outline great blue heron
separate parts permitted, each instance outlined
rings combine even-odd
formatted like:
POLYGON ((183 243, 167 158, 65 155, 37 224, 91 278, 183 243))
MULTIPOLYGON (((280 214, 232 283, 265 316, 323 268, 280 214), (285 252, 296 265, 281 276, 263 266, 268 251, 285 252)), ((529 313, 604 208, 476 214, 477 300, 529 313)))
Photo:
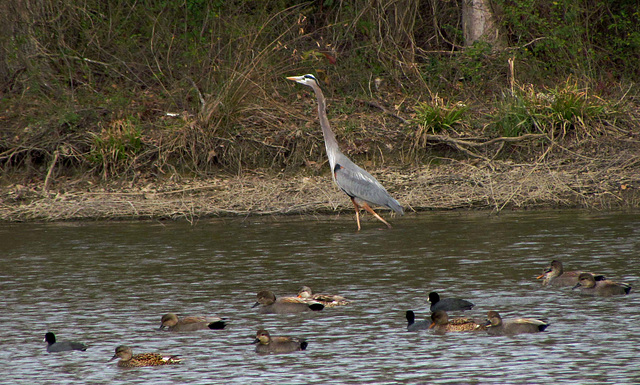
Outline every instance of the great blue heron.
POLYGON ((400 214, 404 214, 403 208, 370 173, 358 166, 340 151, 334 134, 330 127, 326 112, 325 98, 316 78, 310 74, 300 76, 287 77, 287 79, 311 87, 314 91, 317 98, 319 119, 324 138, 326 150, 332 172, 333 180, 351 199, 355 208, 358 230, 361 230, 359 214, 360 208, 364 208, 368 212, 391 228, 390 224, 377 214, 369 205, 373 204, 386 207, 400 214))

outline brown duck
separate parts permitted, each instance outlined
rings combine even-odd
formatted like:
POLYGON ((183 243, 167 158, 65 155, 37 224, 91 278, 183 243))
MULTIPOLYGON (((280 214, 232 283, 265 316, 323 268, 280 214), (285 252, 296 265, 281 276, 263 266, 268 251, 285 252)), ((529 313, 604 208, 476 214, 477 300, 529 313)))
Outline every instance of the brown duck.
POLYGON ((160 330, 166 329, 170 331, 179 332, 184 332, 208 329, 225 329, 226 323, 223 319, 216 317, 208 317, 194 316, 184 317, 180 319, 178 317, 175 313, 168 313, 162 316, 160 330))
POLYGON ((181 362, 181 360, 177 355, 166 356, 156 353, 151 353, 133 354, 131 348, 127 346, 121 345, 116 348, 114 356, 112 357, 110 361, 120 358, 120 360, 117 365, 119 367, 138 367, 155 366, 177 364, 181 362))
POLYGON ((589 273, 581 273, 578 278, 578 282, 574 287, 574 289, 579 288, 582 294, 596 296, 603 296, 626 295, 630 293, 632 287, 629 284, 616 282, 607 280, 596 281, 593 275, 589 273))
POLYGON ((546 322, 541 320, 529 318, 520 318, 504 322, 498 312, 494 311, 489 311, 486 326, 487 333, 490 335, 510 335, 542 332, 550 325, 546 322))
POLYGON ((428 327, 438 333, 453 332, 472 332, 484 329, 484 326, 478 323, 471 318, 459 317, 449 319, 448 314, 443 310, 439 310, 431 314, 432 323, 428 327))
POLYGON ((298 294, 298 298, 300 298, 311 303, 317 302, 322 304, 326 307, 342 306, 346 305, 350 303, 347 299, 343 297, 338 295, 319 293, 314 294, 308 286, 304 286, 300 288, 298 294))
POLYGON ((305 350, 308 344, 305 340, 293 337, 277 336, 270 336, 269 332, 263 329, 259 329, 256 334, 256 338, 253 342, 257 344, 255 351, 262 354, 279 353, 288 353, 298 351, 305 350))

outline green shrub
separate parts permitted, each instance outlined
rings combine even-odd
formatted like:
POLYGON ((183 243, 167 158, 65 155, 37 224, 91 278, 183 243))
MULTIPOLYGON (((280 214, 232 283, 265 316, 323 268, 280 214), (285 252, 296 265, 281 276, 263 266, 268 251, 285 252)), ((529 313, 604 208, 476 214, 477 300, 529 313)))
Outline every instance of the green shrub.
POLYGON ((92 137, 91 148, 86 158, 101 170, 105 179, 120 172, 128 169, 133 163, 136 157, 143 149, 143 143, 141 137, 141 128, 129 119, 121 119, 111 122, 97 134, 92 133, 92 137))
POLYGON ((445 131, 455 131, 456 128, 465 126, 464 116, 468 108, 464 103, 460 102, 455 103, 445 102, 436 96, 431 103, 425 102, 419 103, 415 108, 415 116, 412 121, 417 127, 414 135, 414 146, 425 147, 429 134, 439 134, 445 131))
POLYGON ((596 96, 590 95, 587 89, 581 89, 574 83, 568 81, 563 85, 538 91, 532 86, 518 88, 514 93, 503 94, 502 100, 498 101, 497 107, 491 117, 493 129, 496 133, 503 136, 518 136, 530 133, 539 133, 546 134, 553 138, 563 137, 570 135, 578 137, 593 136, 604 133, 606 129, 606 121, 614 118, 614 112, 609 109, 604 101, 596 96))
POLYGON ((415 114, 414 123, 422 127, 426 131, 433 133, 439 133, 448 130, 453 130, 455 126, 463 124, 463 116, 468 108, 464 103, 460 102, 455 103, 445 102, 437 96, 432 103, 422 102, 415 107, 415 114))

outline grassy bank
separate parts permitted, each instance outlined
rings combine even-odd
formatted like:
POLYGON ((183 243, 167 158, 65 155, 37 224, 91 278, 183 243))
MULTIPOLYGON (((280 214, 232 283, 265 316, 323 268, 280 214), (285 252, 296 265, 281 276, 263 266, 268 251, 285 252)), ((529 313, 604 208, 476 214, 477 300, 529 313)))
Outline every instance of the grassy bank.
MULTIPOLYGON (((480 43, 463 48, 459 2, 279 1, 145 1, 125 4, 99 1, 65 2, 27 0, 0 4, 0 61, 0 183, 8 195, 25 186, 46 195, 81 188, 160 185, 215 178, 230 179, 265 173, 293 178, 320 178, 327 162, 311 93, 283 79, 288 75, 314 73, 322 80, 329 103, 329 117, 345 152, 370 171, 389 166, 407 178, 426 168, 471 164, 492 170, 511 164, 553 169, 560 163, 574 164, 578 176, 585 161, 635 173, 639 134, 637 78, 640 70, 640 27, 638 11, 631 5, 597 2, 587 5, 566 1, 552 3, 498 1, 496 10, 508 48, 498 48, 480 43), (626 154, 626 160, 611 164, 618 154, 626 154)), ((4 205, 19 202, 5 194, 4 205)), ((399 194, 410 187, 397 184, 399 194)), ((417 208, 430 206, 416 201, 417 208)))

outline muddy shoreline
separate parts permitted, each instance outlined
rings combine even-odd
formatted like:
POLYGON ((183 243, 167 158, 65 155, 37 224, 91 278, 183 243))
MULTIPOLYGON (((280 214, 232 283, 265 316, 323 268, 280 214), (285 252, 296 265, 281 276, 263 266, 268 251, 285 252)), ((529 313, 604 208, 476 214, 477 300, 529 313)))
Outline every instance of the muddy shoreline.
MULTIPOLYGON (((253 173, 241 176, 189 179, 184 178, 160 181, 149 178, 139 178, 137 182, 92 183, 85 180, 55 180, 45 192, 41 183, 7 185, 0 190, 0 222, 40 221, 166 219, 193 221, 199 218, 226 216, 330 214, 342 213, 353 215, 350 201, 333 183, 329 175, 300 176, 253 173)), ((573 160, 561 159, 539 163, 518 164, 511 161, 478 162, 474 161, 450 161, 445 164, 415 168, 390 168, 371 171, 409 213, 430 210, 488 210, 492 211, 552 208, 580 208, 596 210, 632 210, 640 208, 640 162, 637 155, 620 153, 616 158, 600 158, 573 160)), ((383 216, 389 217, 389 210, 380 210, 383 216)))

